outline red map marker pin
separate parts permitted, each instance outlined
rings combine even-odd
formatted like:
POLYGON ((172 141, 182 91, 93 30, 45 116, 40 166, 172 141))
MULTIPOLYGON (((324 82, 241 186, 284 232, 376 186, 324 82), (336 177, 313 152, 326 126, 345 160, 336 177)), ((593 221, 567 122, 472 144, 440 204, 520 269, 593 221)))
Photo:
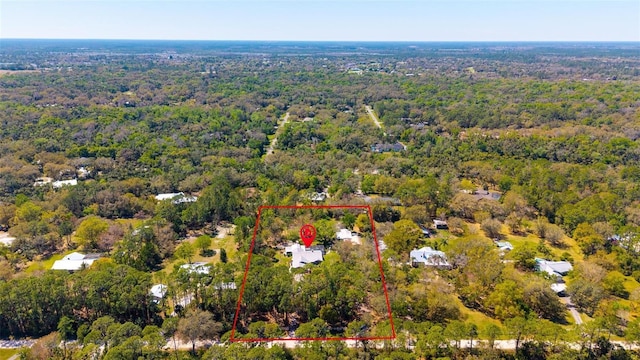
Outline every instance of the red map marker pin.
POLYGON ((309 224, 306 224, 300 228, 300 236, 304 243, 305 247, 309 248, 315 239, 316 235, 316 230, 314 226, 309 224))

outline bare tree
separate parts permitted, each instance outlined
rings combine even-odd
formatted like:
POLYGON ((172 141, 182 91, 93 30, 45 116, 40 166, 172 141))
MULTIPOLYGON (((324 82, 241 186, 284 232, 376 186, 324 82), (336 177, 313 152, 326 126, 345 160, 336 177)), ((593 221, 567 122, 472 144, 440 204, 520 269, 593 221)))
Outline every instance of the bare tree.
POLYGON ((192 353, 195 354, 195 343, 197 340, 201 340, 218 337, 222 330, 222 324, 218 322, 215 322, 212 314, 206 311, 199 310, 189 311, 186 316, 179 321, 177 332, 178 338, 192 343, 192 353))

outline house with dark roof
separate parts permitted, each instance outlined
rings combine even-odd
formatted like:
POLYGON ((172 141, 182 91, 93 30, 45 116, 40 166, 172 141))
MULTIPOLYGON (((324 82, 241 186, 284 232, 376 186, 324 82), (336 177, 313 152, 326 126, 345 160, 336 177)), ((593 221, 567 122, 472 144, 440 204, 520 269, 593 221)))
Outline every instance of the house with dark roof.
POLYGON ((406 150, 406 146, 398 142, 397 142, 393 144, 384 143, 380 143, 372 145, 371 148, 372 152, 376 153, 393 152, 399 152, 404 151, 406 150))

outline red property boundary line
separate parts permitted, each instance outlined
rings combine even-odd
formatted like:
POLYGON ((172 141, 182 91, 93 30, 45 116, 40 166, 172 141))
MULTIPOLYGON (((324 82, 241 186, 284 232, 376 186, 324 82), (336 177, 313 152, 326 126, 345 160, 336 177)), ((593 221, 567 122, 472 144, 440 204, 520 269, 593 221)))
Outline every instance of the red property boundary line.
POLYGON ((383 270, 379 245, 375 229, 375 223, 370 205, 270 205, 263 205, 258 208, 257 216, 243 279, 238 299, 230 338, 230 342, 258 342, 281 341, 345 341, 350 340, 354 341, 373 340, 391 340, 396 338, 396 334, 388 293, 385 276, 383 270), (334 337, 302 338, 235 338, 235 333, 240 311, 244 291, 254 247, 261 215, 263 209, 360 209, 367 210, 371 224, 378 261, 382 284, 388 312, 392 334, 388 336, 360 337, 334 337))

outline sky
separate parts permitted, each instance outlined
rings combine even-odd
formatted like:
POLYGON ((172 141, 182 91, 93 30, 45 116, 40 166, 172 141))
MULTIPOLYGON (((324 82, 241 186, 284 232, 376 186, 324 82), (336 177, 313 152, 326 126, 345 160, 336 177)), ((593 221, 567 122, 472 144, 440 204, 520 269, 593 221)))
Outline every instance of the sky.
POLYGON ((216 40, 371 41, 640 41, 640 0, 369 0, 131 0, 127 1, 107 0, 0 0, 0 38, 109 39, 216 40))

